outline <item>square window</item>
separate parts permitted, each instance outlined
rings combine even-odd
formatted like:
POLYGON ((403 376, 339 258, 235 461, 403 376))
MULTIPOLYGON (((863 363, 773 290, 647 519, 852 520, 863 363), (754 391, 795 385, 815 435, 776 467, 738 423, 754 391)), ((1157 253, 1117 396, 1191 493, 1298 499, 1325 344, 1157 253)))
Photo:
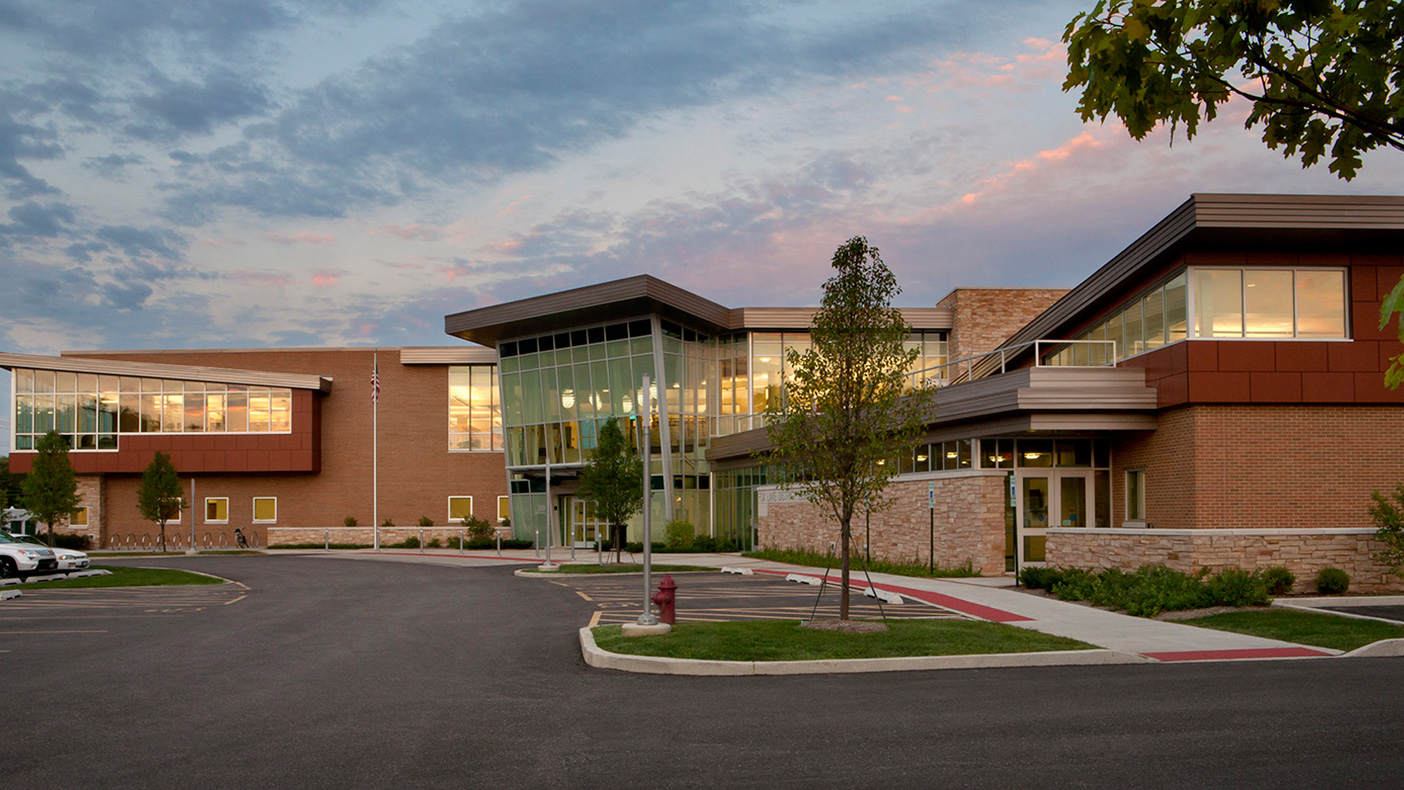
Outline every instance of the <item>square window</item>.
POLYGON ((468 519, 472 517, 472 496, 452 496, 448 498, 448 519, 450 523, 463 523, 468 519))
POLYGON ((270 497, 257 497, 253 499, 253 523, 274 523, 277 519, 277 499, 270 497))
POLYGON ((499 496, 497 499, 497 509, 499 522, 510 518, 510 498, 507 496, 499 496))
POLYGON ((228 523, 228 498, 205 498, 205 523, 228 523))
POLYGON ((79 507, 72 512, 70 516, 69 523, 70 528, 77 529, 86 529, 89 524, 89 509, 86 507, 79 507))

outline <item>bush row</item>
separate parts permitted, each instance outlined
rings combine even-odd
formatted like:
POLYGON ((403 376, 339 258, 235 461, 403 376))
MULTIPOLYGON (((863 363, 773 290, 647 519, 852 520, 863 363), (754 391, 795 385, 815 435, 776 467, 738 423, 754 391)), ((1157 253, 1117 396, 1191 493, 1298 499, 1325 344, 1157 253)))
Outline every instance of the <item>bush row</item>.
MULTIPOLYGON (((1277 567, 1251 572, 1231 567, 1211 576, 1207 568, 1190 575, 1159 564, 1141 567, 1130 573, 1114 568, 1098 571, 1070 568, 1026 568, 1019 573, 1019 580, 1026 588, 1047 590, 1060 599, 1090 602, 1094 605, 1124 610, 1129 614, 1149 617, 1163 612, 1217 606, 1255 606, 1268 604, 1272 596, 1290 592, 1296 576, 1286 568, 1277 567)), ((1317 587, 1323 593, 1343 592, 1349 586, 1349 576, 1337 568, 1325 568, 1317 576, 1317 587)))

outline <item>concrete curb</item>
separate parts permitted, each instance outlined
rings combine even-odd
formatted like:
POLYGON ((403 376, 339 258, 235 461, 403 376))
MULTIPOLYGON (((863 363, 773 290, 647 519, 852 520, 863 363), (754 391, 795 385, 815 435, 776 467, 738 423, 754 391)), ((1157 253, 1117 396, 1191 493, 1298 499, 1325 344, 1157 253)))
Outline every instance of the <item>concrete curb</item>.
MULTIPOLYGON (((514 571, 514 576, 526 578, 551 579, 560 578, 605 578, 625 576, 642 576, 642 571, 636 571, 613 573, 592 573, 534 572, 526 567, 514 571)), ((716 570, 674 571, 660 571, 654 570, 653 574, 661 579, 661 574, 681 575, 711 573, 716 573, 716 570)))
POLYGON ((862 659, 794 661, 721 661, 626 655, 602 650, 597 645, 588 626, 579 631, 583 658, 589 666, 637 673, 694 676, 760 676, 883 672, 1030 666, 1098 665, 1151 663, 1149 659, 1136 655, 1103 649, 1025 653, 906 657, 862 659))
POLYGON ((1343 654, 1342 657, 1360 658, 1377 657, 1391 657, 1404 656, 1404 638, 1397 638, 1378 641, 1343 654))
POLYGON ((21 597, 22 594, 20 590, 0 590, 0 600, 8 600, 21 597))

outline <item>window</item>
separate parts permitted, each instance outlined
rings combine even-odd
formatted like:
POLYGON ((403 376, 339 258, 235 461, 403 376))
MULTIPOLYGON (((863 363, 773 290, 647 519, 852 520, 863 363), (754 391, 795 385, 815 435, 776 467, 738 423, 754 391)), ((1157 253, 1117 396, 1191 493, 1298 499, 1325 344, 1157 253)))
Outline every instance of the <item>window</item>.
POLYGON ((452 496, 448 498, 448 521, 451 523, 463 523, 473 516, 472 496, 452 496))
POLYGON ((69 523, 70 528, 77 529, 86 529, 89 524, 89 511, 87 507, 79 507, 72 512, 70 516, 69 523))
POLYGON ((1127 469, 1126 474, 1126 521, 1145 521, 1144 505, 1145 501, 1145 471, 1141 469, 1127 469))
MULTIPOLYGON (((228 498, 205 498, 205 523, 228 523, 228 498)), ((276 515, 276 506, 274 512, 276 515)))
MULTIPOLYGON (((493 365, 449 366, 449 451, 499 451, 503 450, 502 429, 502 418, 499 404, 497 367, 493 365)), ((553 407, 563 406, 568 402, 573 408, 575 399, 574 387, 567 382, 566 389, 557 394, 552 403, 553 407)), ((510 383, 514 388, 522 382, 521 375, 514 375, 510 383)))
POLYGON ((1200 338, 1237 338, 1260 339, 1291 338, 1347 338, 1345 272, 1341 269, 1243 269, 1195 268, 1190 270, 1190 285, 1193 296, 1194 336, 1200 338))
POLYGON ((510 508, 509 503, 511 499, 507 496, 499 496, 497 499, 497 510, 499 522, 510 518, 510 508))
POLYGON ((272 497, 255 497, 253 500, 253 523, 274 523, 277 519, 277 499, 272 497))

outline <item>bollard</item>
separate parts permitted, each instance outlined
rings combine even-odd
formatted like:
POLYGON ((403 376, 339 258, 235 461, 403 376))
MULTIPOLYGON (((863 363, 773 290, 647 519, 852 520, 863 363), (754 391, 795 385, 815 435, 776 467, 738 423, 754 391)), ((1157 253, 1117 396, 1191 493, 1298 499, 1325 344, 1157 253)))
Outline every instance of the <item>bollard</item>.
POLYGON ((461 529, 460 532, 460 538, 459 553, 463 555, 465 548, 465 531, 461 529))
POLYGON ((536 528, 535 533, 534 548, 534 553, 537 558, 541 557, 540 556, 540 530, 536 528))
POLYGON ((418 539, 420 553, 424 553, 425 549, 424 530, 421 528, 419 531, 419 541, 418 539))
POLYGON ((329 529, 324 529, 324 551, 329 552, 329 529))
POLYGON ((495 531, 496 545, 496 550, 497 556, 501 557, 501 540, 502 540, 500 531, 495 531))

